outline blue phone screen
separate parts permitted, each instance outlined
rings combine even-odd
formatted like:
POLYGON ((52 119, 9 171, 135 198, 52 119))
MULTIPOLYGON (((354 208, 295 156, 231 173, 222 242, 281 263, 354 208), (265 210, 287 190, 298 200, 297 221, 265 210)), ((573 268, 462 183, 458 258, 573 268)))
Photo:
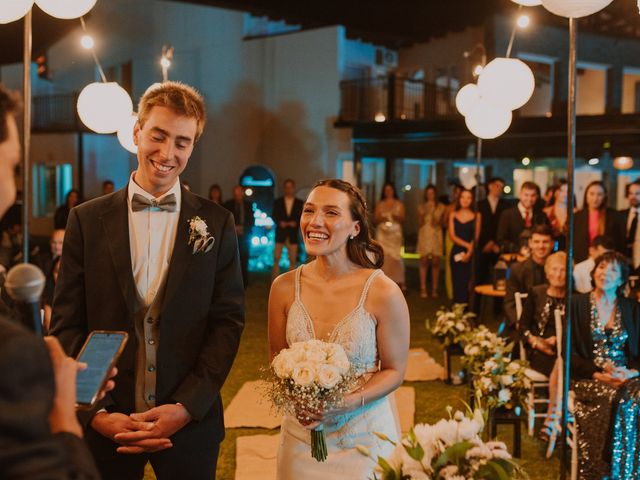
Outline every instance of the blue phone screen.
POLYGON ((87 368, 77 373, 77 384, 76 388, 77 402, 81 404, 91 404, 99 389, 106 374, 110 366, 112 359, 117 352, 125 336, 120 333, 95 333, 91 337, 87 345, 78 360, 87 364, 87 368))

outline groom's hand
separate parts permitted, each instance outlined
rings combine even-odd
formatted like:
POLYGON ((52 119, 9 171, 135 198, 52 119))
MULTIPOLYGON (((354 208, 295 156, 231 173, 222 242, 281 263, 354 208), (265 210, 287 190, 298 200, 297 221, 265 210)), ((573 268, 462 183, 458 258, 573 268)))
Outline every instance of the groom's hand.
POLYGON ((151 409, 145 412, 131 414, 128 418, 137 423, 146 424, 151 423, 151 429, 132 431, 126 431, 115 435, 115 441, 123 445, 116 450, 120 453, 140 453, 144 451, 149 451, 144 446, 149 442, 154 442, 160 440, 167 440, 170 442, 169 438, 179 430, 189 423, 193 419, 185 407, 180 404, 166 404, 151 409))
POLYGON ((142 433, 146 434, 154 428, 154 422, 138 421, 133 419, 129 416, 121 413, 111 413, 101 412, 95 415, 91 423, 91 427, 97 432, 121 445, 118 449, 118 453, 131 453, 154 452, 173 447, 169 438, 161 438, 145 435, 143 440, 131 441, 118 437, 123 433, 142 433))

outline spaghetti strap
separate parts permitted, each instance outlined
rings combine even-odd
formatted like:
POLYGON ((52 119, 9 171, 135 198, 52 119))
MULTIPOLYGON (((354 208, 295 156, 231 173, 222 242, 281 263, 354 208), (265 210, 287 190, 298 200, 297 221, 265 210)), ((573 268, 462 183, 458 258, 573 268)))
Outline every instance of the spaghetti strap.
POLYGON ((364 304, 365 303, 368 292, 369 289, 372 282, 381 272, 381 270, 377 269, 371 273, 364 286, 357 308, 361 308, 364 304))
POLYGON ((300 281, 302 269, 303 265, 301 265, 296 269, 295 274, 295 299, 296 301, 301 303, 300 296, 300 281))

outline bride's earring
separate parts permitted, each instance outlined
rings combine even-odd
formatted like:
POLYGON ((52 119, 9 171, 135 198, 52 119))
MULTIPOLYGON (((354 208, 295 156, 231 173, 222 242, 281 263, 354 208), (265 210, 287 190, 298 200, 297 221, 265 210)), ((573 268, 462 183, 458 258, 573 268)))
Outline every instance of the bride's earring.
POLYGON ((352 240, 354 239, 354 235, 350 235, 349 239, 352 240))

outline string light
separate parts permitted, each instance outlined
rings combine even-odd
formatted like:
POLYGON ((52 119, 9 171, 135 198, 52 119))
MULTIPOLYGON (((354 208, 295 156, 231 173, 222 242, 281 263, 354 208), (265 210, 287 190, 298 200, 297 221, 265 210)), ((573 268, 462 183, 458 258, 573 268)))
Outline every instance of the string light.
POLYGON ((160 60, 160 64, 162 68, 163 82, 168 81, 168 69, 170 68, 174 50, 172 46, 168 45, 164 45, 162 51, 162 55, 160 60))
POLYGON ((530 22, 530 18, 528 15, 524 14, 520 16, 519 16, 517 20, 517 23, 518 27, 523 28, 523 29, 529 26, 530 22))
POLYGON ((93 49, 95 44, 95 43, 93 39, 90 35, 86 34, 81 37, 81 38, 80 42, 82 47, 86 49, 93 49))

